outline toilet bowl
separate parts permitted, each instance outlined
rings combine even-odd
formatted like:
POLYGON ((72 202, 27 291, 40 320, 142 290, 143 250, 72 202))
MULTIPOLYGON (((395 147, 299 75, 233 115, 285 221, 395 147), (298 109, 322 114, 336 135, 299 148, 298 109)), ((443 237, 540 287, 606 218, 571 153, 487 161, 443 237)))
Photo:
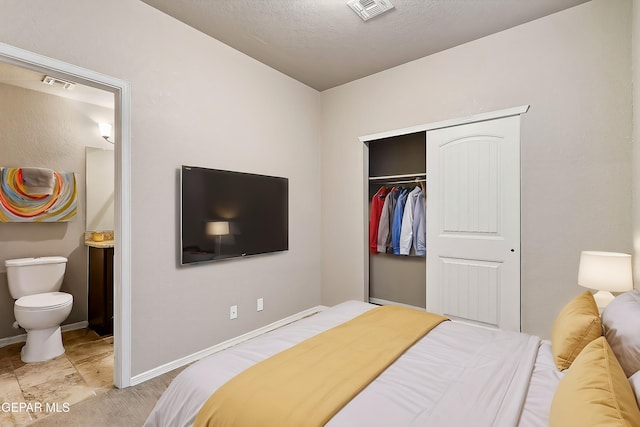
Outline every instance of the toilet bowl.
POLYGON ((26 345, 21 349, 21 358, 24 363, 42 362, 56 357, 64 353, 60 325, 70 314, 73 303, 73 298, 71 294, 59 292, 62 283, 67 260, 63 257, 38 257, 34 258, 24 258, 5 261, 10 294, 16 300, 14 304, 14 314, 18 325, 27 331, 26 345))
POLYGON ((60 292, 51 292, 21 297, 14 303, 14 313, 16 320, 21 327, 27 331, 27 340, 21 351, 21 358, 24 363, 38 362, 52 359, 64 353, 61 334, 60 325, 68 316, 71 312, 73 301, 72 295, 60 292))

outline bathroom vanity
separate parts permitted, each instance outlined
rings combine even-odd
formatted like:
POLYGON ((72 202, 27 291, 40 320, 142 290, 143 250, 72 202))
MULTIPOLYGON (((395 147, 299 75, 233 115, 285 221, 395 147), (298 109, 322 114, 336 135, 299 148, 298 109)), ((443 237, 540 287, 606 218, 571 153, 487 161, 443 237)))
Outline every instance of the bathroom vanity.
POLYGON ((101 242, 87 241, 86 244, 89 248, 89 273, 88 296, 88 314, 89 328, 102 336, 113 334, 113 256, 114 252, 113 245, 113 240, 106 240, 101 242))
POLYGON ((108 150, 91 147, 86 147, 86 218, 85 245, 89 247, 88 260, 88 315, 89 327, 100 335, 111 335, 113 331, 113 290, 114 284, 113 267, 114 245, 114 203, 115 197, 114 188, 115 174, 114 152, 112 148, 108 150))

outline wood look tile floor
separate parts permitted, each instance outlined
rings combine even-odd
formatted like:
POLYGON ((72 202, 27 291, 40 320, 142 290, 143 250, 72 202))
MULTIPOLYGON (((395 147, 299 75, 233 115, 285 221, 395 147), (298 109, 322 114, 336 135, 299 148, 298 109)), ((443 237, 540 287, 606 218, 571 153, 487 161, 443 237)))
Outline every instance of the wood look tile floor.
POLYGON ((70 406, 113 388, 113 336, 101 337, 89 329, 63 332, 64 355, 45 362, 26 364, 21 361, 20 351, 24 343, 16 343, 0 348, 0 422, 0 426, 25 426, 54 412, 67 412, 70 406))

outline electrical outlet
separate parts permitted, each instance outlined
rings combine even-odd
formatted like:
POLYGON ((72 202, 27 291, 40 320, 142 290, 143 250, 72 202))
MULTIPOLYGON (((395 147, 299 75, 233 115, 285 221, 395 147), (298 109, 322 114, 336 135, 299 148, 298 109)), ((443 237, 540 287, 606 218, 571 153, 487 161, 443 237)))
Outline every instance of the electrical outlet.
POLYGON ((236 319, 238 315, 238 312, 237 305, 234 305, 230 307, 230 319, 236 319))
POLYGON ((262 311, 263 309, 263 298, 259 298, 258 300, 257 298, 257 311, 262 311))

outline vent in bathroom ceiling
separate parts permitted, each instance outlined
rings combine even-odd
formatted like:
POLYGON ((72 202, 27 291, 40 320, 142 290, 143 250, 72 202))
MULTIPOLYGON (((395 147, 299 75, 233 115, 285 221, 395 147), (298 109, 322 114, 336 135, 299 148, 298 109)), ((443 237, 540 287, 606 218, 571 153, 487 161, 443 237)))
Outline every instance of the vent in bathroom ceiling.
POLYGON ((359 16, 365 21, 370 19, 394 8, 393 4, 388 0, 351 0, 346 4, 359 16))
POLYGON ((45 76, 42 81, 45 84, 52 86, 58 87, 69 90, 74 88, 75 87, 75 83, 64 80, 49 76, 45 76))

